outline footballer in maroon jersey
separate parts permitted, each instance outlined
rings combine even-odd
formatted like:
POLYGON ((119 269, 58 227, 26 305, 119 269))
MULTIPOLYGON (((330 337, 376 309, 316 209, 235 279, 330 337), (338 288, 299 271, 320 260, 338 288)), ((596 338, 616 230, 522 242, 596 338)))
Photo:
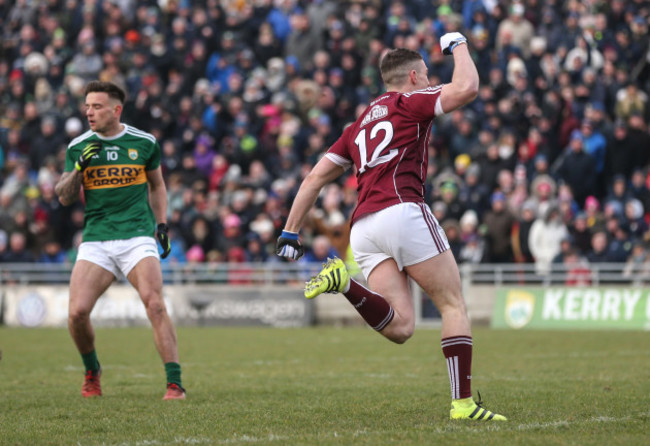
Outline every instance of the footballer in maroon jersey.
POLYGON ((426 177, 428 161, 428 141, 432 123, 437 111, 442 114, 439 101, 442 86, 435 86, 409 93, 387 92, 372 102, 355 123, 346 128, 343 134, 330 149, 326 155, 328 159, 344 168, 348 168, 353 162, 358 173, 358 205, 352 217, 352 225, 358 218, 399 203, 409 202, 424 203, 424 184, 426 177))
POLYGON ((409 283, 410 277, 429 295, 440 312, 442 321, 441 346, 446 359, 451 391, 450 419, 504 421, 506 417, 483 408, 473 400, 471 390, 472 334, 462 291, 459 272, 444 232, 424 200, 428 139, 434 117, 452 111, 474 100, 478 94, 479 78, 462 33, 453 32, 440 37, 441 52, 454 57, 454 69, 451 83, 433 87, 429 85, 427 66, 418 52, 400 48, 386 52, 380 63, 380 70, 387 92, 375 99, 353 124, 346 128, 342 135, 306 177, 301 185, 276 246, 277 255, 296 260, 303 255, 298 233, 306 214, 315 202, 322 188, 354 164, 358 183, 358 203, 351 220, 350 247, 368 283, 368 289, 350 276, 342 259, 330 259, 319 274, 306 283, 305 297, 313 298, 323 293, 342 293, 371 327, 393 342, 404 343, 412 336, 415 326, 415 314, 409 283))

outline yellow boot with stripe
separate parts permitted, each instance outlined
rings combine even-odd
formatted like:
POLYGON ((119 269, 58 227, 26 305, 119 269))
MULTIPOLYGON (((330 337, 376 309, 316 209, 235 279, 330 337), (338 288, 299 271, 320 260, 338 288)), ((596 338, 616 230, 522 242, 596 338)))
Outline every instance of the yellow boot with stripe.
POLYGON ((479 392, 479 401, 475 402, 471 397, 462 399, 454 400, 451 402, 452 407, 450 411, 450 419, 455 420, 464 420, 462 419, 481 421, 508 421, 505 416, 492 412, 482 407, 482 402, 479 392))

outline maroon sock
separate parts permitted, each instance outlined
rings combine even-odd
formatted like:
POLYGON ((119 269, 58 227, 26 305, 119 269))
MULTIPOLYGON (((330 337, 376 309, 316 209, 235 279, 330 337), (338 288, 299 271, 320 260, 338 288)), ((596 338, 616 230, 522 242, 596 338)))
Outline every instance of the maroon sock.
POLYGON ((455 336, 442 339, 441 343, 443 353, 446 359, 450 382, 452 399, 460 399, 472 396, 471 389, 471 373, 472 351, 472 337, 466 336, 455 336))
POLYGON ((394 316, 394 311, 390 304, 380 295, 371 291, 350 278, 350 289, 343 294, 355 308, 365 321, 376 331, 380 331, 386 327, 392 320, 394 316))

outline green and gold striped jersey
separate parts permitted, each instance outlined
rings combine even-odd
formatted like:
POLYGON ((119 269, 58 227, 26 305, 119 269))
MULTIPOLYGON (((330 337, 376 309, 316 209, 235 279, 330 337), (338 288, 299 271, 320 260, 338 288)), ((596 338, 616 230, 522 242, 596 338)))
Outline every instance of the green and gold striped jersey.
POLYGON ((154 136, 130 126, 124 124, 124 129, 119 134, 108 138, 102 137, 90 130, 71 141, 67 149, 65 167, 66 172, 72 171, 83 149, 89 142, 100 140, 104 147, 91 161, 89 165, 83 172, 83 184, 85 199, 85 214, 83 234, 83 241, 102 241, 127 239, 139 236, 153 236, 155 229, 155 220, 148 198, 148 186, 146 172, 160 167, 160 147, 154 136))

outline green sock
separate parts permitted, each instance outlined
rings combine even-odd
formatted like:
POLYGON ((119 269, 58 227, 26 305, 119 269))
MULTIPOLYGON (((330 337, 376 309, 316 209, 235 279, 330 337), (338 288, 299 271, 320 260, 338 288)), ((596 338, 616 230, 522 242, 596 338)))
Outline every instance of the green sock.
POLYGON ((81 354, 82 358, 86 371, 90 370, 95 371, 99 370, 100 367, 95 349, 91 353, 81 354))
POLYGON ((180 364, 174 362, 164 363, 164 365, 167 379, 167 383, 174 383, 181 387, 182 387, 181 378, 181 368, 180 364))

